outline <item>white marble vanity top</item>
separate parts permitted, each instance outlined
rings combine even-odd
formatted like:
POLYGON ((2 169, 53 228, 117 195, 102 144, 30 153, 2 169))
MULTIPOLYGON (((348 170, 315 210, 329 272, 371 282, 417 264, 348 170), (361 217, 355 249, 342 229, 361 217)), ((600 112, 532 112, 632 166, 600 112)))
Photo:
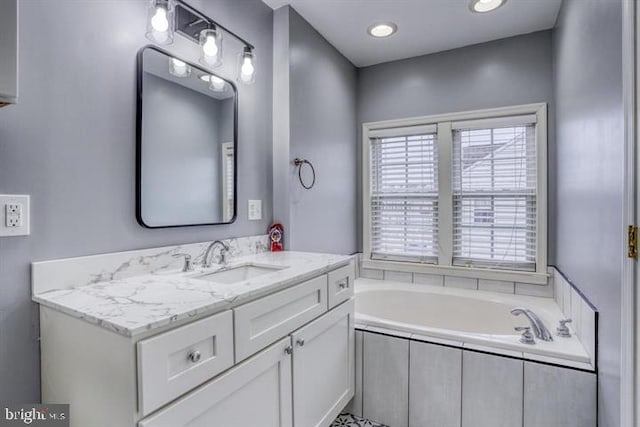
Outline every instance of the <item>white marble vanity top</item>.
POLYGON ((266 252, 235 258, 225 267, 214 265, 206 273, 253 263, 280 267, 284 268, 232 284, 221 284, 191 277, 198 272, 199 265, 194 272, 167 271, 99 282, 66 289, 50 290, 33 294, 33 301, 103 327, 126 336, 133 336, 191 317, 215 313, 285 288, 347 264, 351 256, 296 252, 266 252))

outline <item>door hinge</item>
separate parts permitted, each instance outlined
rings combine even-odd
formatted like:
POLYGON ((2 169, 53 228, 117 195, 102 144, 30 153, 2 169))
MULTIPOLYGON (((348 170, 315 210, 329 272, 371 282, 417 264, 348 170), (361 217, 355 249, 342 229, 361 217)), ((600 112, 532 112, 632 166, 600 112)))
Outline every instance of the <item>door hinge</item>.
POLYGON ((633 225, 629 225, 628 228, 628 255, 627 253, 628 258, 637 259, 638 257, 638 227, 633 225))

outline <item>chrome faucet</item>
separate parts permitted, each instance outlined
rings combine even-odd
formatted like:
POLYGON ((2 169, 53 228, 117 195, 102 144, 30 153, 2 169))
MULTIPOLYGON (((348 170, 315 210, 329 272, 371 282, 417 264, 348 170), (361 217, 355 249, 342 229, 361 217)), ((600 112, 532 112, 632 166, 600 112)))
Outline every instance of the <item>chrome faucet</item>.
POLYGON ((510 313, 516 316, 523 314, 529 321, 536 337, 544 341, 553 341, 552 335, 543 322, 534 312, 528 309, 521 307, 516 307, 511 310, 510 313))
POLYGON ((219 240, 216 240, 209 245, 206 251, 201 265, 205 268, 209 268, 212 262, 209 259, 213 252, 215 246, 219 244, 221 246, 219 259, 218 263, 225 266, 227 262, 226 257, 227 254, 230 249, 229 245, 219 240))

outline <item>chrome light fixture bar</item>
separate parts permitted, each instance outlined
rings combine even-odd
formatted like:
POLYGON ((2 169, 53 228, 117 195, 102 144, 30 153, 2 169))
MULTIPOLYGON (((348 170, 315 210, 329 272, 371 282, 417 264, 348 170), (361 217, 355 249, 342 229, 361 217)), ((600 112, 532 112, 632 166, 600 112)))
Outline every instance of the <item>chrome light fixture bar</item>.
POLYGON ((216 67, 222 64, 222 36, 223 32, 242 43, 244 47, 240 55, 241 60, 239 64, 238 75, 238 81, 248 85, 255 81, 255 61, 254 46, 239 35, 210 18, 200 11, 181 0, 151 0, 151 5, 148 14, 146 37, 157 44, 172 44, 174 31, 199 45, 201 49, 200 63, 209 67, 216 67))

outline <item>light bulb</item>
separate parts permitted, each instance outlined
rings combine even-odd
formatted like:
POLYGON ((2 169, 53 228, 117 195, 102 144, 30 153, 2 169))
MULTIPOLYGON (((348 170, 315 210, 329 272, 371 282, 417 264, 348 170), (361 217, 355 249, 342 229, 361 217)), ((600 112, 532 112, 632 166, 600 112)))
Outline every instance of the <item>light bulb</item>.
POLYGON ((165 45, 173 43, 173 13, 170 0, 152 0, 147 13, 147 26, 146 37, 153 42, 165 45))
POLYGON ((255 55, 252 47, 245 46, 242 53, 238 55, 237 80, 245 84, 253 84, 255 81, 255 55))
POLYGON ((222 61, 222 34, 215 28, 208 28, 200 31, 199 42, 201 49, 200 62, 205 65, 211 67, 215 67, 221 65, 222 61))
POLYGON ((157 7, 155 15, 152 17, 151 22, 154 31, 163 33, 167 31, 169 27, 169 22, 167 18, 167 10, 163 7, 157 7))
POLYGON ((211 35, 208 35, 205 42, 202 47, 203 51, 206 56, 215 56, 218 52, 218 47, 216 43, 215 37, 211 35))
POLYGON ((246 76, 247 78, 242 80, 249 80, 252 75, 253 75, 254 71, 254 67, 252 63, 252 59, 249 57, 245 57, 241 68, 241 73, 243 77, 246 76))

